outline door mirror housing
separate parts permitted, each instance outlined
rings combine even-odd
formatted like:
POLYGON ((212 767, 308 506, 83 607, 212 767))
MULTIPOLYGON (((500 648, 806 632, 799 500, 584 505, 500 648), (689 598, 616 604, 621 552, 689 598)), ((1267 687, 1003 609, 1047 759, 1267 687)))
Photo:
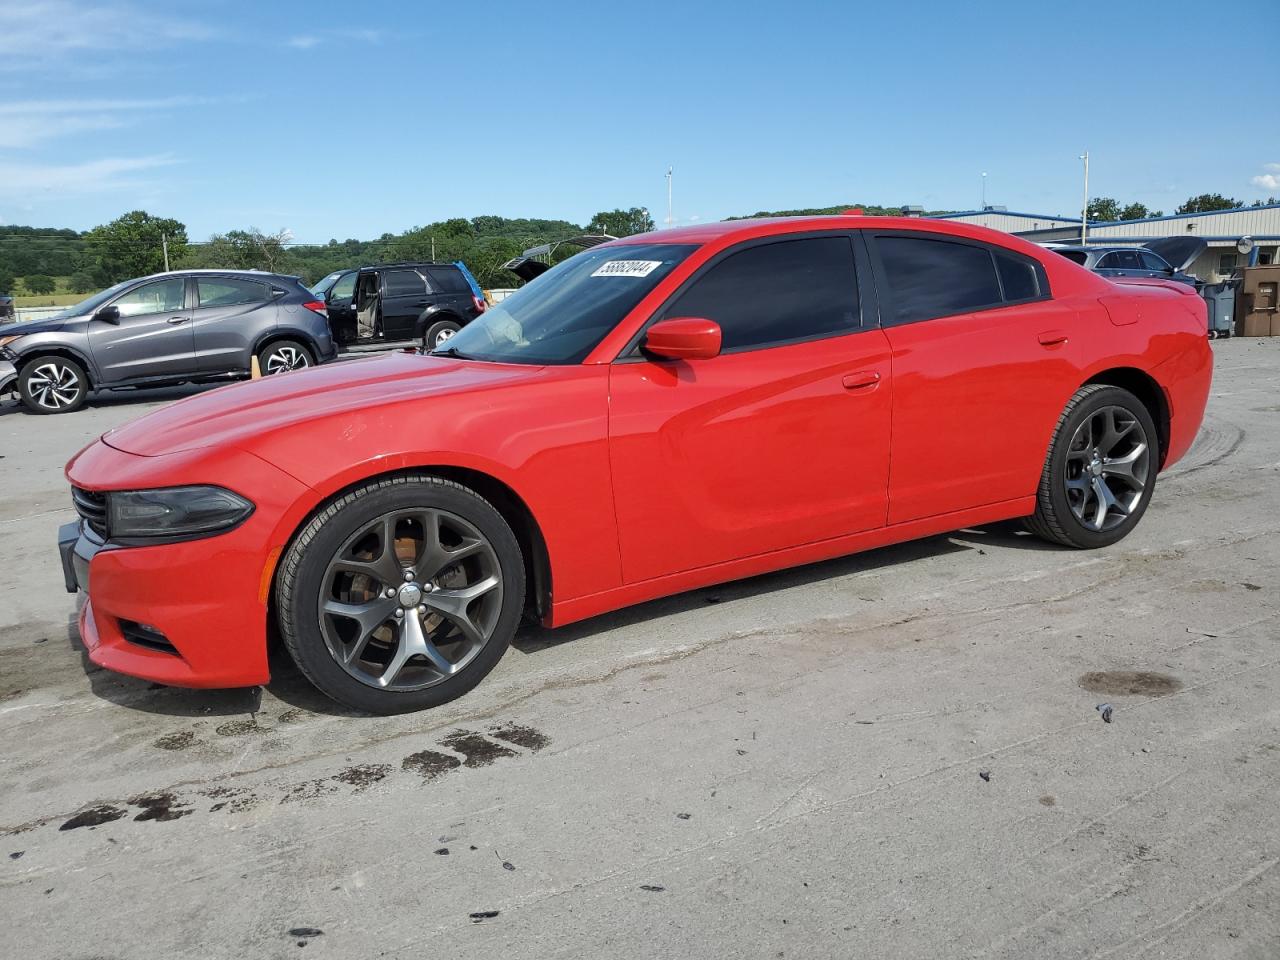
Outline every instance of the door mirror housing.
POLYGON ((655 356, 667 359, 709 359, 720 355, 722 343, 722 330, 716 322, 705 318, 686 317, 662 320, 650 327, 643 341, 642 349, 655 356))
POLYGON ((120 313, 118 307, 111 305, 99 309, 94 315, 94 319, 113 324, 118 324, 120 321, 120 313))

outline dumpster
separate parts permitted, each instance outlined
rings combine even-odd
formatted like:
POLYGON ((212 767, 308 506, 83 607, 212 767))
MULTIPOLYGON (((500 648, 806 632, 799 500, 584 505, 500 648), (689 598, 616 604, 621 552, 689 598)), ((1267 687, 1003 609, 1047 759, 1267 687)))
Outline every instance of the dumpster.
POLYGON ((1210 338, 1219 337, 1230 337, 1234 327, 1235 303, 1240 284, 1240 279, 1232 279, 1210 284, 1205 284, 1201 291, 1208 308, 1208 334, 1210 338))

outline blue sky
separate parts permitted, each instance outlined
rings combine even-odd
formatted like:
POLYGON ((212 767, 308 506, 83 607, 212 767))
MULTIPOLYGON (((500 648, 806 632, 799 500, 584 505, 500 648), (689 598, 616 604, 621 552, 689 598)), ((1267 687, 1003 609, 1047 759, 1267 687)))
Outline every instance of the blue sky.
POLYGON ((1280 194, 1280 106, 1248 91, 1275 54, 1274 30, 1248 29, 1250 13, 1227 17, 1234 29, 1207 31, 1203 4, 949 3, 772 3, 380 2, 0 0, 0 221, 86 229, 136 207, 186 222, 192 240, 232 228, 289 229, 299 241, 371 237, 448 217, 493 214, 586 220, 599 209, 646 205, 660 224, 666 216, 665 170, 674 165, 675 219, 681 223, 772 209, 860 202, 963 209, 978 206, 985 170, 988 202, 1030 212, 1076 214, 1080 197, 1080 152, 1091 151, 1091 192, 1171 211, 1191 193, 1220 192, 1248 201, 1280 194))

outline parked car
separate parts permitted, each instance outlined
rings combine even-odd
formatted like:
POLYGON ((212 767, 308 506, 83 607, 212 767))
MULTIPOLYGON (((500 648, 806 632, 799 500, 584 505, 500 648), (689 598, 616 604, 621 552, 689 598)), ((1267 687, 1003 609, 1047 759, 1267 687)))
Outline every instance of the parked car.
POLYGON ((1050 244, 1048 248, 1100 275, 1110 277, 1135 277, 1167 279, 1187 284, 1198 289, 1202 281, 1185 271, 1207 245, 1203 239, 1178 237, 1153 241, 1142 247, 1050 244))
POLYGON ((965 527, 1020 517, 1041 538, 1072 548, 1106 547, 1131 533, 1150 504, 1158 473, 1185 455, 1201 423, 1213 371, 1203 301, 1187 285, 1151 279, 1109 281, 1020 238, 966 224, 905 218, 844 216, 716 223, 634 236, 582 251, 538 277, 428 354, 400 352, 211 392, 150 413, 85 448, 66 467, 80 519, 58 532, 68 590, 86 592, 79 629, 93 663, 166 684, 223 687, 268 681, 268 635, 277 633, 305 675, 323 692, 358 709, 387 713, 435 706, 465 693, 499 662, 526 610, 553 627, 668 594, 965 527))
POLYGON ((14 301, 11 296, 0 294, 0 323, 8 322, 14 319, 15 315, 15 310, 14 301))
POLYGON ((242 378, 250 375, 252 358, 257 357, 263 374, 273 374, 307 367, 334 359, 336 353, 323 304, 295 277, 251 271, 179 271, 124 281, 53 317, 7 326, 0 332, 0 394, 15 388, 28 409, 36 413, 67 413, 82 407, 90 390, 141 387, 242 378))
POLYGON ((462 262, 446 263, 406 262, 373 266, 330 273, 311 289, 327 306, 333 335, 339 344, 420 342, 425 349, 432 349, 456 333, 486 309, 483 292, 462 262))

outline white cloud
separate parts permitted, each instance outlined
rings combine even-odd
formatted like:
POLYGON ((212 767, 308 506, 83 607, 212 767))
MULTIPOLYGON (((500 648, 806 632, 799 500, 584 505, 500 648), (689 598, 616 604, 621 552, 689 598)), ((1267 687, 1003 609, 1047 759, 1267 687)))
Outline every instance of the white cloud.
POLYGON ((213 29, 196 21, 171 17, 124 2, 110 3, 89 3, 82 0, 27 0, 22 3, 0 3, 0 31, 6 50, 22 52, 22 56, 5 57, 1 62, 8 69, 30 69, 51 58, 91 50, 136 51, 155 46, 206 39, 216 35, 213 29))
POLYGON ((381 42, 383 35, 382 31, 374 29, 359 29, 355 30, 323 30, 313 33, 296 35, 285 41, 286 46, 302 50, 307 50, 332 41, 336 39, 343 40, 358 40, 370 44, 376 44, 381 42))
POLYGON ((1263 191, 1273 191, 1280 190, 1280 163, 1263 163, 1263 169, 1271 172, 1252 177, 1250 182, 1257 189, 1263 191))
POLYGON ((287 41, 287 45, 294 48, 306 50, 318 45, 323 41, 320 37, 313 35, 300 35, 291 38, 287 41))
POLYGON ((36 193, 81 194, 103 193, 136 188, 147 184, 136 175, 178 162, 174 156, 168 154, 133 158, 107 158, 76 164, 61 165, 17 163, 0 160, 0 199, 19 200, 36 193))
POLYGON ((151 99, 82 99, 0 102, 0 148, 25 148, 49 140, 81 133, 120 128, 134 122, 139 114, 213 102, 206 99, 182 97, 151 99))

